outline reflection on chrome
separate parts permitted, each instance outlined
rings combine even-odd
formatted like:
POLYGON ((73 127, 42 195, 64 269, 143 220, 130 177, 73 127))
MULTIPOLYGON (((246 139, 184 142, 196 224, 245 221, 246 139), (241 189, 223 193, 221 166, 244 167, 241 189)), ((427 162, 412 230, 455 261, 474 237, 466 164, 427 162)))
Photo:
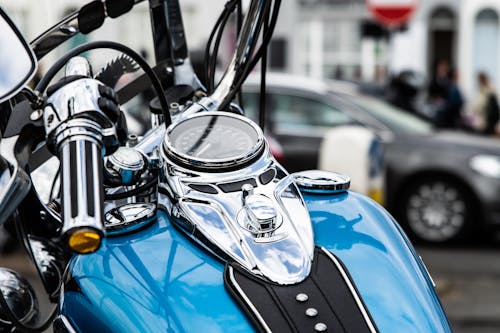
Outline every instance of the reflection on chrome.
POLYGON ((292 179, 272 157, 266 144, 262 152, 253 163, 241 165, 236 161, 234 167, 224 171, 202 170, 198 167, 197 171, 189 170, 185 164, 181 165, 171 158, 172 154, 163 145, 162 156, 164 160, 162 185, 163 192, 170 195, 161 195, 159 199, 160 204, 169 211, 173 219, 187 235, 224 260, 234 260, 252 272, 280 284, 293 284, 304 280, 310 272, 314 248, 313 232, 308 212, 298 189, 292 179), (274 170, 272 181, 259 176, 269 173, 270 169, 274 170))

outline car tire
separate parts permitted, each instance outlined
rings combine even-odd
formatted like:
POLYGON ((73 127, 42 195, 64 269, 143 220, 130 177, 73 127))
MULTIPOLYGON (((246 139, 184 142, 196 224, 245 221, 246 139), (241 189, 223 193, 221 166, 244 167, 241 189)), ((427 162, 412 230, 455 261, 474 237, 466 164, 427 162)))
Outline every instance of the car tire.
POLYGON ((458 182, 444 177, 426 177, 417 180, 406 186, 402 198, 400 205, 401 208, 399 213, 401 224, 409 236, 414 240, 437 244, 442 243, 452 243, 466 240, 472 230, 473 218, 472 214, 474 202, 472 197, 467 188, 458 182))

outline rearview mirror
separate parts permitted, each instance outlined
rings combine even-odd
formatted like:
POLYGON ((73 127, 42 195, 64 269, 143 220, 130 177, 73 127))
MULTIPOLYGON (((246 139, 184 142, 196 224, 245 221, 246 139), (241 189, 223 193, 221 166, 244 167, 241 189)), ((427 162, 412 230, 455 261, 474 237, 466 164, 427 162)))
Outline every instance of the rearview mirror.
POLYGON ((0 7, 0 104, 18 92, 25 84, 31 80, 36 70, 36 61, 33 53, 29 46, 13 23, 0 7))

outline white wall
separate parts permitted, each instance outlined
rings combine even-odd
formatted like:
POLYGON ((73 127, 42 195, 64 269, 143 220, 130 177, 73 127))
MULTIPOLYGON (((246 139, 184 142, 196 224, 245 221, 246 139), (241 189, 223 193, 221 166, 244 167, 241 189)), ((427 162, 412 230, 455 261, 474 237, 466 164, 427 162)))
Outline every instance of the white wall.
POLYGON ((393 34, 391 41, 389 63, 391 73, 398 73, 404 70, 413 70, 420 73, 426 73, 427 65, 427 30, 425 22, 419 19, 412 22, 407 31, 393 34))
MULTIPOLYGON (((459 62, 462 75, 463 88, 470 103, 476 94, 476 72, 474 54, 474 37, 475 21, 478 13, 482 10, 488 8, 496 10, 497 14, 500 15, 500 2, 496 0, 476 0, 472 1, 463 1, 460 13, 460 32, 459 55, 459 62)), ((499 46, 500 48, 500 43, 496 42, 496 50, 485 49, 480 52, 495 52, 496 54, 500 54, 499 46)), ((496 77, 500 79, 500 74, 498 71, 500 66, 497 66, 497 72, 496 77)), ((497 82, 497 91, 499 88, 500 83, 497 82)))

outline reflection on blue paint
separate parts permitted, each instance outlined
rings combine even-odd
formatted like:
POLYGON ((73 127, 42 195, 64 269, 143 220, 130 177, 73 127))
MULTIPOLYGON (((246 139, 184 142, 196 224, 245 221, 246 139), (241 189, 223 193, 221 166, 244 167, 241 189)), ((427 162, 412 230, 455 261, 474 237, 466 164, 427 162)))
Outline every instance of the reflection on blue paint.
POLYGON ((408 244, 399 227, 388 213, 372 200, 355 193, 346 193, 334 196, 321 196, 306 194, 304 198, 309 209, 315 232, 315 241, 317 245, 325 247, 339 257, 347 267, 373 318, 381 332, 451 332, 448 322, 429 279, 414 251, 408 244))
MULTIPOLYGON (((223 288, 223 264, 193 244, 173 228, 165 214, 160 212, 156 223, 144 230, 128 235, 107 239, 99 251, 91 255, 75 257, 71 264, 72 281, 66 284, 62 311, 78 329, 87 332, 252 332, 253 328, 245 316, 223 288)), ((325 247, 341 258, 349 270, 364 300, 381 332, 449 332, 447 321, 428 278, 398 227, 384 210, 370 200, 355 193, 331 196, 304 195, 312 219, 317 245, 325 247)))
POLYGON ((245 316, 226 292, 223 286, 223 265, 192 244, 172 227, 164 214, 160 213, 156 224, 147 229, 128 236, 109 238, 97 253, 90 255, 77 257, 72 264, 72 274, 84 297, 75 292, 66 292, 62 313, 73 319, 73 324, 83 331, 144 332, 226 332, 230 327, 232 332, 245 332, 253 331, 245 316))

